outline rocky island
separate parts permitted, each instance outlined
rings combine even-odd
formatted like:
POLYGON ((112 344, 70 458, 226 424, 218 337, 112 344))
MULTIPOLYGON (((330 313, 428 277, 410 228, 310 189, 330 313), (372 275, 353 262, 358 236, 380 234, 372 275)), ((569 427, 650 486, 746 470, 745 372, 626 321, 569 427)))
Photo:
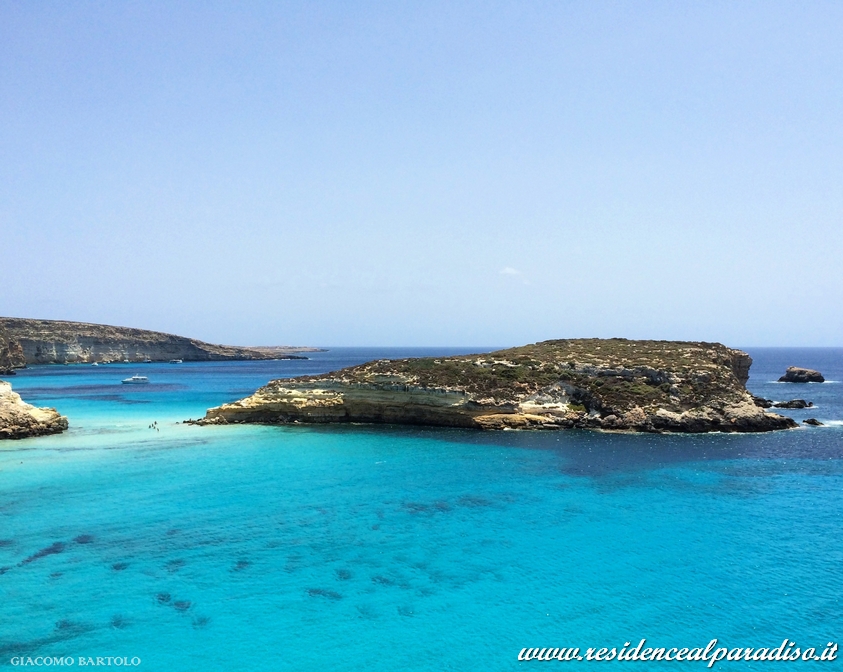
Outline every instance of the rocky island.
POLYGON ((793 419, 764 411, 745 388, 752 360, 747 353, 715 343, 652 341, 617 339, 552 340, 480 355, 375 361, 326 374, 271 381, 250 397, 209 410, 199 424, 257 423, 270 424, 303 423, 390 423, 490 429, 553 429, 576 428, 646 432, 759 432, 797 427, 793 419))
POLYGON ((23 401, 17 393, 13 392, 11 384, 0 380, 0 439, 17 439, 59 433, 68 428, 68 420, 54 409, 50 408, 37 408, 23 401))
POLYGON ((825 382, 824 376, 819 372, 815 370, 793 366, 786 368, 786 373, 778 379, 778 382, 805 383, 821 383, 825 382))
POLYGON ((295 347, 242 347, 210 344, 198 340, 155 331, 77 322, 0 317, 0 372, 33 364, 43 364, 164 361, 178 359, 185 361, 289 359, 306 358, 301 353, 318 349, 295 347))

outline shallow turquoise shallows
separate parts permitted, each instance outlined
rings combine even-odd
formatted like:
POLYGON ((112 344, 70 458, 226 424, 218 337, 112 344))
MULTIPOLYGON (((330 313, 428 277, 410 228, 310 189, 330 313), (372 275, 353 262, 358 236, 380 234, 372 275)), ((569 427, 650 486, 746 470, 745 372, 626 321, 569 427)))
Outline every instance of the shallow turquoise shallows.
MULTIPOLYGON (((55 406, 70 419, 71 431, 59 436, 0 444, 0 667, 34 656, 99 657, 140 658, 140 670, 513 670, 551 667, 706 669, 707 662, 518 661, 520 650, 533 647, 621 647, 647 639, 646 647, 704 647, 715 637, 725 647, 778 647, 785 638, 818 653, 843 637, 843 384, 843 350, 749 350, 755 359, 749 388, 765 398, 812 400, 816 407, 788 413, 798 420, 815 416, 826 426, 764 435, 649 436, 574 432, 481 432, 398 427, 194 427, 179 421, 202 416, 206 408, 247 395, 272 378, 324 371, 378 357, 457 352, 338 349, 301 361, 43 367, 27 369, 10 381, 33 404, 55 406), (831 383, 800 385, 774 383, 789 364, 818 368, 831 383), (120 380, 136 373, 150 377, 150 385, 121 385, 120 380)), ((832 662, 718 662, 713 669, 840 669, 840 658, 832 662)))

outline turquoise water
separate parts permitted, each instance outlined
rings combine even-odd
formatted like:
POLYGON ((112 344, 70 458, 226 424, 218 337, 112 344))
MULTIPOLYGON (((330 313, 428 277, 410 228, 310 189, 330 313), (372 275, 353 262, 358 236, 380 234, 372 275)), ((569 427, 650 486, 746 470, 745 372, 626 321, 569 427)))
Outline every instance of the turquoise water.
MULTIPOLYGON (((749 350, 755 359, 749 388, 773 399, 808 398, 816 408, 787 412, 799 420, 814 416, 828 425, 768 435, 640 436, 587 433, 497 433, 394 427, 193 427, 178 421, 202 415, 207 407, 242 396, 274 377, 318 372, 377 357, 450 352, 339 349, 303 361, 43 367, 23 371, 11 382, 32 403, 56 406, 70 418, 72 430, 61 436, 0 444, 0 590, 0 666, 19 656, 125 656, 152 670, 512 670, 542 664, 516 660, 523 647, 618 647, 647 637, 647 646, 703 647, 713 638, 730 647, 777 647, 784 638, 819 650, 841 639, 843 567, 843 383, 843 350, 749 350), (821 369, 833 383, 803 386, 773 383, 790 363, 821 369), (151 386, 128 387, 118 382, 135 372, 150 376, 151 386)), ((837 668, 835 662, 717 662, 715 669, 837 668)), ((705 669, 706 663, 634 663, 565 662, 576 667, 631 665, 705 669)))

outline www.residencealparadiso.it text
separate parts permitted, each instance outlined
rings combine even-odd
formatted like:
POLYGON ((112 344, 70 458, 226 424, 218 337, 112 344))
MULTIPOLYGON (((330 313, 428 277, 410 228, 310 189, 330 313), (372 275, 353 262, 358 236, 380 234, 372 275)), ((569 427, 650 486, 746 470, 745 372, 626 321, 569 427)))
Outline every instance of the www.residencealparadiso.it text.
POLYGON ((832 661, 836 659, 838 646, 837 642, 829 642, 823 647, 811 647, 799 648, 794 641, 786 639, 776 648, 727 647, 718 645, 718 641, 715 637, 704 647, 645 647, 646 639, 641 639, 637 646, 630 648, 631 642, 625 642, 622 648, 594 647, 584 648, 572 647, 523 648, 518 655, 518 661, 592 661, 603 662, 616 660, 621 661, 696 661, 707 662, 710 669, 716 662, 724 660, 729 661, 832 661))

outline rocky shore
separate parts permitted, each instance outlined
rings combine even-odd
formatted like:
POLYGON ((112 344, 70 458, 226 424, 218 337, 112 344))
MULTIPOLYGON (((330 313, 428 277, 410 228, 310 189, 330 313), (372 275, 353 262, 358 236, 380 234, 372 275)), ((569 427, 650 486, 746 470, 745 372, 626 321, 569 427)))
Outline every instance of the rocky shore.
POLYGON ((68 363, 169 361, 175 359, 188 361, 290 359, 306 359, 305 353, 316 348, 278 347, 241 347, 210 344, 197 340, 159 332, 131 328, 75 322, 13 318, 0 318, 0 372, 33 364, 63 364, 68 363))
POLYGON ((797 427, 792 419, 764 411, 745 388, 752 360, 747 354, 716 343, 582 339, 549 341, 480 355, 376 361, 327 374, 272 381, 245 399, 209 410, 199 424, 256 423, 268 424, 349 422, 410 424, 487 429, 555 429, 578 428, 646 432, 759 432, 797 427))
POLYGON ((13 392, 11 384, 0 380, 0 439, 20 439, 29 437, 60 433, 68 428, 68 420, 54 409, 50 408, 38 408, 23 401, 18 393, 13 392))

